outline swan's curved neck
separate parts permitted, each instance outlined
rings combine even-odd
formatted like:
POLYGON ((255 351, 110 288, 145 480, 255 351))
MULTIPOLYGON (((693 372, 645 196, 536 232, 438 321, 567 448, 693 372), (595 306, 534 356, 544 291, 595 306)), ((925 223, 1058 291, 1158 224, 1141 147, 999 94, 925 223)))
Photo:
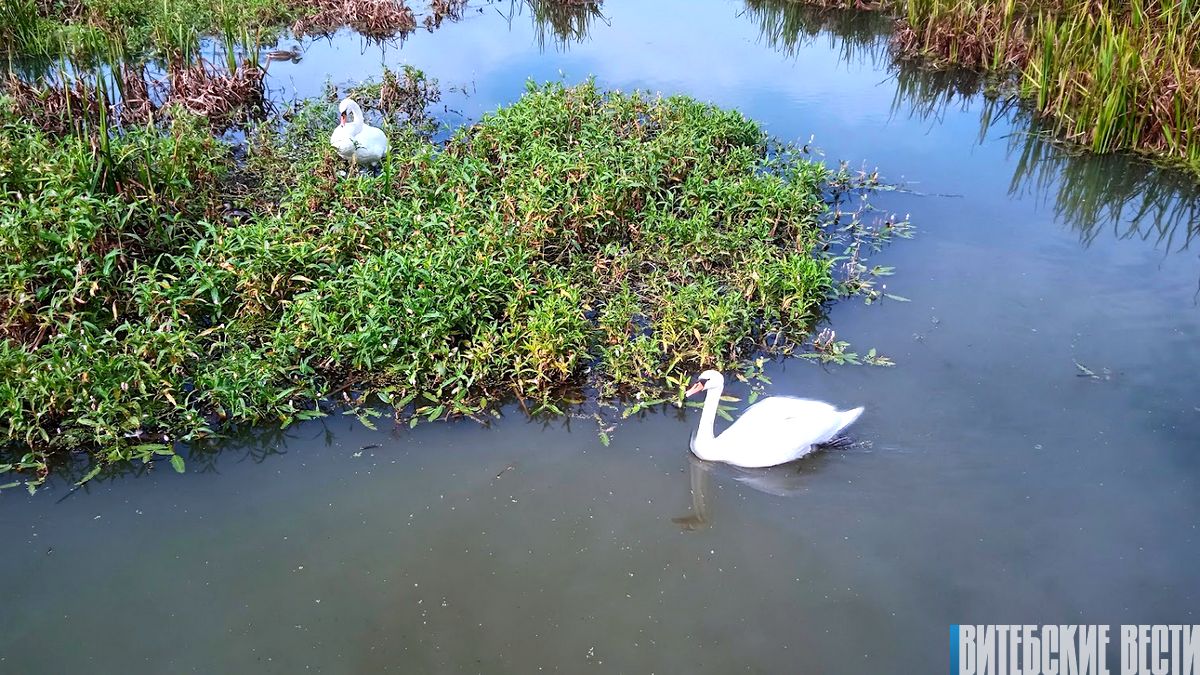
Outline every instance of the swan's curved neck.
POLYGON ((363 113, 361 109, 356 102, 351 101, 346 109, 346 113, 352 116, 352 121, 348 123, 350 136, 358 135, 364 129, 363 113))
POLYGON ((713 444, 715 440, 715 420, 723 389, 722 385, 707 391, 702 413, 693 447, 694 453, 703 460, 715 460, 713 444))

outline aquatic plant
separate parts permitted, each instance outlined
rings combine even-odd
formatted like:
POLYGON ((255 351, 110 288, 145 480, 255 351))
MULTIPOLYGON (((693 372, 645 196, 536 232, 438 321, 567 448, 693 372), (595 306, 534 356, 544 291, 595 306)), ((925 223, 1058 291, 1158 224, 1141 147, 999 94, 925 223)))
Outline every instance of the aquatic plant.
POLYGON ((427 30, 431 32, 440 26, 445 19, 449 19, 453 21, 459 20, 462 16, 467 4, 467 0, 432 0, 430 5, 429 12, 426 16, 423 23, 427 30))
POLYGON ((396 123, 428 128, 432 122, 428 112, 428 107, 442 99, 437 79, 428 78, 423 71, 408 64, 403 64, 400 75, 384 65, 380 82, 369 82, 350 88, 346 94, 368 108, 379 110, 392 117, 396 123))
POLYGON ((391 126, 392 151, 379 174, 337 175, 343 165, 325 145, 332 108, 315 100, 294 113, 285 131, 267 124, 254 134, 248 163, 234 173, 226 149, 212 138, 203 122, 179 110, 165 135, 146 127, 111 137, 104 148, 77 133, 55 138, 6 112, 0 137, 0 440, 16 466, 41 471, 72 451, 88 451, 97 466, 174 453, 174 443, 209 437, 229 422, 284 424, 322 414, 323 399, 365 402, 369 394, 423 419, 474 413, 513 394, 553 411, 560 387, 585 383, 602 395, 669 396, 696 367, 732 368, 762 351, 788 351, 802 341, 837 291, 821 225, 830 172, 793 152, 768 152, 768 138, 743 116, 685 98, 601 92, 590 84, 532 86, 517 103, 488 115, 441 146, 408 127, 391 126), (105 176, 93 168, 104 154, 105 176))

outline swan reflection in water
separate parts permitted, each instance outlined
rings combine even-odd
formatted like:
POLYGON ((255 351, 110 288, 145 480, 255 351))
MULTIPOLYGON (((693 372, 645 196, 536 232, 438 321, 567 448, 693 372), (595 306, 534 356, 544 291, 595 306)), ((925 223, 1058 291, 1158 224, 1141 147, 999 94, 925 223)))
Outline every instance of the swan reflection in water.
POLYGON ((688 461, 692 503, 690 512, 686 515, 672 518, 672 522, 685 531, 702 530, 710 525, 712 510, 712 479, 714 475, 721 479, 730 479, 763 493, 777 497, 794 497, 805 491, 810 477, 817 473, 817 469, 827 461, 831 451, 861 444, 842 437, 836 442, 818 452, 793 462, 766 468, 744 468, 724 463, 701 460, 689 452, 686 456, 688 461))

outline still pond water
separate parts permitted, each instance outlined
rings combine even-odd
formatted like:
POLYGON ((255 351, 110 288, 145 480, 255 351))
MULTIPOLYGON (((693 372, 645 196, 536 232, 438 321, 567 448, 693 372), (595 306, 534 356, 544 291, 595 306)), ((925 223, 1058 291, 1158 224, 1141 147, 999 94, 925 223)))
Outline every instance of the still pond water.
POLYGON ((898 268, 887 289, 912 301, 834 306, 829 325, 861 351, 873 346, 897 360, 896 368, 828 368, 798 360, 772 365, 772 391, 867 407, 849 446, 780 470, 748 474, 689 462, 687 440, 699 413, 667 409, 621 423, 607 448, 587 420, 530 421, 514 407, 489 429, 470 421, 373 432, 346 418, 252 434, 205 458, 193 457, 184 476, 161 470, 69 492, 62 484, 30 498, 13 489, 0 496, 0 673, 430 672, 795 673, 909 673, 945 671, 951 623, 1200 623, 1200 259, 1197 254, 1200 208, 1186 181, 1125 159, 1076 157, 1041 140, 1021 113, 990 104, 968 78, 925 75, 889 61, 885 21, 851 16, 817 17, 774 2, 607 1, 600 13, 539 23, 528 5, 486 4, 432 35, 421 31, 401 46, 366 45, 354 34, 306 44, 302 62, 272 64, 269 81, 278 99, 321 95, 326 79, 344 85, 411 62, 448 87, 443 118, 466 121, 519 97, 527 80, 597 78, 604 87, 685 93, 746 112, 779 137, 815 141, 831 160, 872 168, 910 188, 875 200, 881 208, 912 215, 918 237, 891 245, 873 261, 898 268))

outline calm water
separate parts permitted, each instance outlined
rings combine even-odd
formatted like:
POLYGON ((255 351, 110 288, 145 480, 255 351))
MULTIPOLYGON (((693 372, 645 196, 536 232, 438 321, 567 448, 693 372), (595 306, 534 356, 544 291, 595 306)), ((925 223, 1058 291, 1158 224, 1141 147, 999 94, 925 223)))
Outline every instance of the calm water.
POLYGON ((214 457, 192 457, 186 476, 162 470, 68 494, 61 485, 30 499, 11 489, 1 496, 0 673, 327 672, 914 673, 944 670, 951 623, 1197 623, 1200 604, 1200 318, 1199 203, 1181 180, 1126 160, 1074 157, 1040 140, 1020 114, 988 104, 971 81, 893 67, 879 22, 836 16, 823 20, 769 3, 607 0, 602 15, 537 24, 529 8, 493 3, 434 34, 417 33, 402 46, 365 45, 354 35, 307 44, 303 62, 270 67, 277 97, 319 95, 327 79, 342 84, 379 74, 382 65, 416 64, 448 87, 446 118, 470 119, 520 96, 526 80, 597 78, 606 87, 681 92, 745 111, 782 138, 815 139, 830 160, 874 167, 912 189, 876 200, 882 208, 911 214, 919 235, 890 247, 874 261, 898 267, 888 289, 913 301, 867 306, 856 300, 833 307, 829 324, 861 351, 873 346, 896 359, 897 368, 823 368, 807 361, 777 364, 771 390, 868 408, 853 430, 858 443, 782 470, 749 474, 691 463, 685 446, 698 412, 660 411, 623 423, 606 449, 587 420, 531 422, 514 409, 489 429, 468 421, 373 433, 347 418, 254 434, 214 457), (1079 362, 1100 377, 1080 377, 1079 362))

